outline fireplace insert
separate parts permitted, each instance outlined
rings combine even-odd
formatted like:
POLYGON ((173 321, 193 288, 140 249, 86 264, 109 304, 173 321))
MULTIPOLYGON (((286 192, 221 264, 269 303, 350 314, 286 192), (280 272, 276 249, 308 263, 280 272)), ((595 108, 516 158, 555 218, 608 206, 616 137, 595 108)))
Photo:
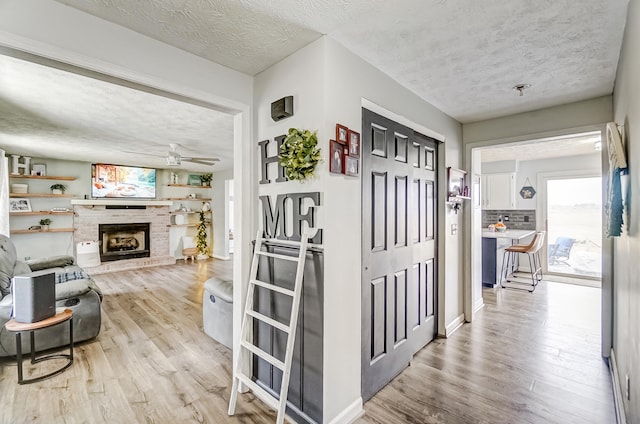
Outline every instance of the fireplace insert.
POLYGON ((120 224, 99 224, 100 243, 101 245, 100 254, 100 258, 102 262, 128 259, 150 257, 150 223, 124 223, 120 224))

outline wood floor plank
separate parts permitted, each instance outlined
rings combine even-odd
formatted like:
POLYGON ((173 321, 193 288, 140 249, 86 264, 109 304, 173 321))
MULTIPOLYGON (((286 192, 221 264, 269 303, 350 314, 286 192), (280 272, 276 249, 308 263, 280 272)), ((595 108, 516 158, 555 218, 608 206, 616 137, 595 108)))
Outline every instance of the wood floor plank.
MULTIPOLYGON (((32 385, 17 386, 15 358, 0 358, 0 424, 39 423, 47 424, 142 423, 154 424, 175 423, 274 423, 276 414, 251 394, 240 394, 234 417, 227 416, 231 382, 231 351, 204 334, 202 320, 202 298, 204 281, 214 275, 229 279, 231 275, 231 262, 212 260, 99 275, 95 279, 104 292, 102 328, 97 339, 76 344, 74 365, 60 375, 32 385)), ((472 325, 463 325, 450 339, 436 339, 417 354, 409 367, 365 405, 365 415, 356 421, 361 424, 417 423, 424 424, 564 423, 598 424, 615 422, 608 369, 599 352, 599 293, 597 289, 543 282, 533 294, 498 289, 484 291, 485 306, 472 325)), ((32 368, 39 372, 55 365, 43 363, 32 368)))
POLYGON ((448 339, 437 339, 415 355, 412 365, 365 404, 365 415, 356 421, 360 424, 416 422, 425 423, 523 423, 540 424, 591 423, 596 424, 615 423, 612 388, 607 365, 600 355, 600 289, 544 281, 534 293, 497 289, 483 289, 484 305, 473 324, 466 324, 448 339))

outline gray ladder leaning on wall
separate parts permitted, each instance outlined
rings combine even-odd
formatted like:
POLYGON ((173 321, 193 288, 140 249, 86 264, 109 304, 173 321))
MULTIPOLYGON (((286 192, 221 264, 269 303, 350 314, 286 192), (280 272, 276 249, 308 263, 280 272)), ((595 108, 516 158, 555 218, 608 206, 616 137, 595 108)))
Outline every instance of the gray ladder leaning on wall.
POLYGON ((304 231, 301 242, 276 240, 278 244, 300 248, 297 257, 277 254, 262 250, 263 244, 265 240, 262 236, 262 231, 258 231, 251 268, 249 285, 246 300, 242 323, 238 357, 234 374, 228 414, 234 415, 238 391, 240 382, 246 385, 258 398, 277 411, 277 423, 282 424, 284 421, 295 338, 302 287, 302 283, 308 240, 308 234, 304 231), (289 323, 282 323, 259 313, 253 310, 255 289, 256 286, 292 297, 291 313, 289 323), (293 291, 257 279, 258 263, 261 255, 281 260, 297 262, 297 266, 293 291), (258 347, 248 338, 250 326, 254 318, 287 334, 287 341, 284 362, 276 358, 258 347), (283 374, 279 399, 268 392, 251 379, 251 375, 245 370, 243 365, 250 363, 244 355, 256 355, 270 364, 281 370, 283 374))

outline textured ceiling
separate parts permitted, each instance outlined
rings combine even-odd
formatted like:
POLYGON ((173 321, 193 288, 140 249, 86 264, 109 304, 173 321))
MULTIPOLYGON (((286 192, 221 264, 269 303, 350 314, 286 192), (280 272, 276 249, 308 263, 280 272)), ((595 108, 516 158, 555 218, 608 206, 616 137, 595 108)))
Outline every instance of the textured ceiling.
MULTIPOLYGON (((464 123, 538 109, 612 93, 628 0, 508 0, 194 0, 56 0, 62 3, 253 76, 324 34, 330 36, 450 116, 464 123), (511 88, 520 82, 533 85, 521 98, 511 88)), ((0 145, 8 151, 53 157, 165 167, 164 158, 121 153, 126 150, 164 155, 170 142, 180 144, 179 152, 184 156, 216 156, 222 159, 212 170, 232 167, 232 117, 212 110, 0 55, 0 145)), ((189 169, 205 171, 212 167, 195 166, 189 169)))
POLYGON ((66 4, 245 73, 253 75, 265 69, 321 35, 327 34, 438 108, 463 123, 507 115, 609 94, 612 90, 622 37, 628 0, 426 0, 197 0, 57 0, 66 4), (521 82, 533 85, 523 97, 518 97, 511 87, 521 82))
POLYGON ((556 138, 548 140, 540 140, 525 142, 514 143, 493 148, 483 148, 481 151, 481 162, 490 162, 512 160, 534 160, 567 157, 572 156, 596 154, 596 142, 600 142, 600 133, 577 136, 556 138))
POLYGON ((180 144, 177 150, 182 156, 215 156, 221 159, 214 167, 183 162, 182 168, 197 171, 211 171, 233 167, 233 118, 229 115, 202 107, 41 65, 6 56, 0 54, 0 146, 8 152, 39 157, 46 157, 167 168, 165 158, 150 155, 166 155, 170 143, 180 144), (141 154, 122 153, 126 151, 135 151, 141 154))

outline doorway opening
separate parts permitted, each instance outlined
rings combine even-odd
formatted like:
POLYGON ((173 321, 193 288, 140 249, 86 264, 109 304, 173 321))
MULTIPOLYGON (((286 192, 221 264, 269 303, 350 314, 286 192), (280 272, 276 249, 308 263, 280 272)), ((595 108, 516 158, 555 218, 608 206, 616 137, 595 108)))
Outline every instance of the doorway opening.
MULTIPOLYGON (((607 169, 607 148, 600 143, 604 133, 604 127, 589 127, 585 132, 536 139, 505 141, 492 145, 485 143, 468 146, 470 171, 482 178, 491 173, 511 173, 512 183, 501 188, 508 191, 508 195, 495 197, 503 208, 503 216, 508 213, 510 221, 504 223, 515 230, 526 221, 534 221, 533 231, 546 231, 546 240, 541 254, 546 290, 532 295, 549 297, 548 302, 557 302, 552 297, 562 285, 571 292, 571 285, 581 285, 596 291, 601 304, 601 325, 593 324, 591 330, 600 334, 602 355, 607 356, 610 344, 610 318, 606 307, 611 291, 608 269, 607 253, 611 247, 602 230, 604 181, 602 175, 607 169), (512 206, 504 205, 505 196, 512 206)), ((470 231, 471 261, 474 265, 471 270, 467 313, 472 317, 484 304, 483 297, 491 298, 494 294, 486 290, 501 292, 502 288, 482 289, 482 263, 485 256, 482 250, 482 231, 487 229, 487 204, 492 205, 493 198, 487 199, 481 193, 481 201, 470 212, 470 231)))

